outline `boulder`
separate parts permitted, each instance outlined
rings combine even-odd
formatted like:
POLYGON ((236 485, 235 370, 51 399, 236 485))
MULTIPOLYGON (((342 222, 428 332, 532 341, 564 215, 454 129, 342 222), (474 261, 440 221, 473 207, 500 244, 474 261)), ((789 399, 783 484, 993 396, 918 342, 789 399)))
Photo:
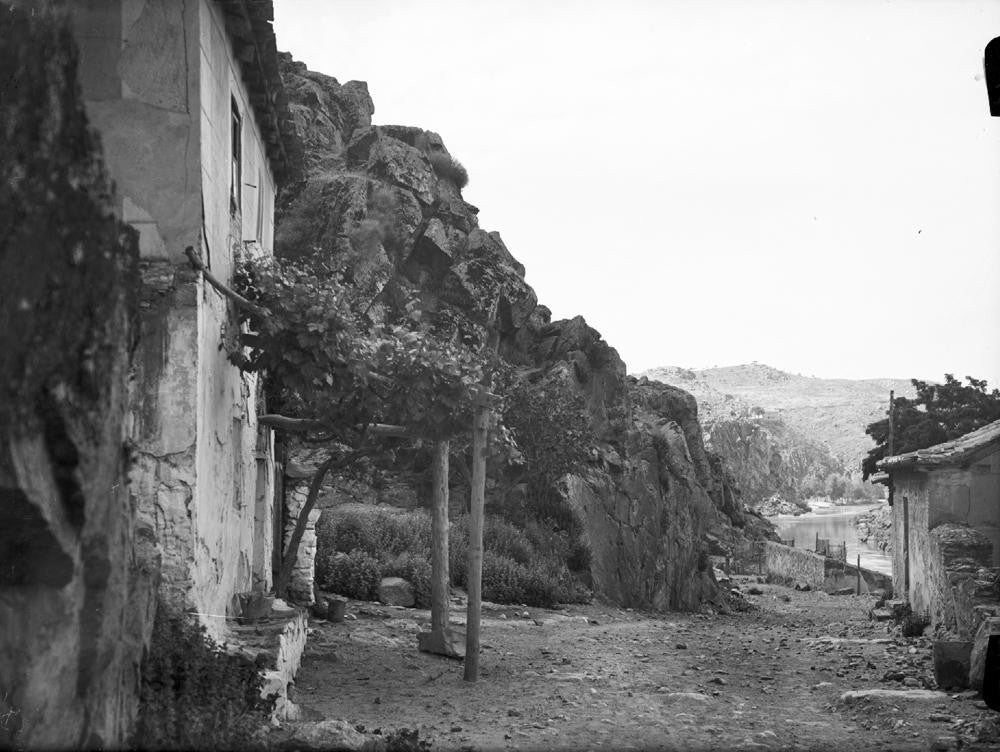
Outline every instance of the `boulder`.
POLYGON ((465 633, 448 628, 443 634, 438 631, 427 631, 418 633, 418 649, 423 652, 459 659, 465 658, 465 633))
POLYGON ((948 702, 951 696, 944 692, 922 689, 891 690, 887 689, 866 689, 844 692, 839 699, 840 703, 848 706, 864 701, 882 701, 894 703, 905 702, 948 702))
POLYGON ((970 658, 972 643, 967 641, 936 641, 933 646, 933 654, 935 678, 938 687, 949 689, 963 689, 969 686, 970 658))
POLYGON ((974 638, 970 656, 969 685, 972 689, 982 690, 984 677, 987 653, 990 637, 995 636, 1000 636, 1000 617, 989 617, 982 622, 974 638))
POLYGON ((415 599, 414 588, 410 582, 400 577, 386 577, 381 580, 379 587, 379 601, 386 605, 407 607, 411 607, 415 605, 415 599))
POLYGON ((330 719, 321 721, 291 724, 289 727, 290 735, 278 745, 280 749, 314 751, 318 752, 330 750, 347 751, 361 751, 369 740, 366 735, 358 731, 347 721, 336 719, 330 719))

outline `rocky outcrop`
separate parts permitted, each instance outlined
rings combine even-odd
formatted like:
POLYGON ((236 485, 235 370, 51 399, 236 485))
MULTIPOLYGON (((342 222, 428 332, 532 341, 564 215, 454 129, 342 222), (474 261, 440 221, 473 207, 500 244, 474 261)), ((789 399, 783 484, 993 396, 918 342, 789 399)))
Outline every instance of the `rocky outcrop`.
POLYGON ((137 709, 140 659, 151 632, 158 564, 150 531, 134 531, 134 514, 127 492, 127 449, 123 440, 130 354, 135 334, 136 244, 133 233, 115 219, 110 185, 104 173, 97 140, 88 127, 76 81, 76 50, 63 18, 36 2, 33 9, 5 8, 0 15, 0 70, 16 77, 0 99, 0 360, 0 618, 0 748, 96 748, 124 746, 137 709))
MULTIPOLYGON (((285 55, 282 72, 310 165, 306 180, 289 193, 279 217, 275 252, 289 258, 318 252, 341 266, 371 299, 373 316, 416 298, 426 316, 466 322, 462 331, 491 328, 503 358, 535 383, 573 391, 583 396, 595 448, 584 470, 563 478, 553 494, 575 521, 574 529, 589 551, 590 578, 598 592, 625 605, 662 609, 693 608, 717 595, 709 555, 721 554, 745 536, 771 536, 769 526, 758 517, 744 514, 736 492, 719 459, 705 451, 695 400, 683 390, 629 378, 619 354, 581 316, 555 322, 524 280, 525 271, 498 234, 478 227, 478 209, 462 199, 464 178, 438 134, 411 127, 370 124, 371 103, 363 83, 343 83, 311 72, 285 55)), ((503 509, 505 502, 503 477, 488 488, 487 508, 503 509)), ((503 475, 504 468, 491 468, 491 473, 503 475)))
POLYGON ((864 432, 866 425, 881 416, 891 387, 903 394, 913 390, 911 384, 895 380, 870 380, 820 379, 791 374, 757 363, 696 371, 673 367, 654 368, 644 373, 647 377, 691 391, 698 400, 707 444, 723 457, 748 505, 766 514, 778 508, 808 510, 807 500, 820 497, 837 502, 880 497, 879 490, 860 480, 860 460, 872 443, 864 432))
POLYGON ((857 529, 858 540, 888 553, 892 553, 892 511, 890 507, 883 506, 860 515, 854 522, 857 529))

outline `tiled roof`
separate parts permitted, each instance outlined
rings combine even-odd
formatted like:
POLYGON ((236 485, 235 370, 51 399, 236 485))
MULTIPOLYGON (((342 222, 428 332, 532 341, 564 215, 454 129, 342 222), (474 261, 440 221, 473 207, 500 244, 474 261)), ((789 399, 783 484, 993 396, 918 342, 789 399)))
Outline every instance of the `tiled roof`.
POLYGON ((912 466, 931 466, 960 465, 973 460, 994 445, 1000 446, 1000 419, 955 439, 926 448, 884 458, 876 465, 879 469, 890 471, 912 466))
POLYGON ((268 158, 279 180, 295 172, 297 157, 294 130, 278 66, 276 42, 272 24, 274 13, 272 0, 216 0, 224 15, 227 33, 233 41, 235 53, 241 65, 242 77, 248 89, 256 120, 264 137, 268 158))

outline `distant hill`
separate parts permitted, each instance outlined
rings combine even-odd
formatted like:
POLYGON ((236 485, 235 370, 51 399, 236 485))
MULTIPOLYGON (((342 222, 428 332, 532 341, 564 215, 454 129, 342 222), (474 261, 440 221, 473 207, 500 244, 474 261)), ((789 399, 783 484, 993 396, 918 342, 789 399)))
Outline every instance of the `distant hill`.
POLYGON ((697 397, 699 416, 710 448, 722 455, 744 493, 744 501, 755 507, 769 495, 777 494, 788 501, 799 502, 810 496, 851 496, 870 490, 860 484, 860 460, 873 445, 864 428, 885 414, 890 389, 900 396, 916 395, 908 379, 826 379, 790 374, 761 363, 696 370, 670 366, 651 369, 638 376, 680 387, 697 397))

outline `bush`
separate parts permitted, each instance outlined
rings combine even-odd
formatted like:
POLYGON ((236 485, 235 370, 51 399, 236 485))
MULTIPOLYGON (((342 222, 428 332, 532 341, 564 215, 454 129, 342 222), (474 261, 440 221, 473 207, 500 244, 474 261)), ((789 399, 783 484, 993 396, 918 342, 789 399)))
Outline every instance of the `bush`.
POLYGON ((430 548, 431 543, 430 520, 428 515, 420 512, 399 513, 381 509, 376 509, 369 512, 348 512, 333 516, 323 513, 317 525, 318 549, 347 553, 359 549, 376 558, 389 558, 407 551, 413 552, 430 548))
POLYGON ((382 576, 382 567, 380 561, 362 549, 355 549, 348 554, 337 552, 325 552, 322 557, 317 557, 316 582, 321 589, 359 600, 377 600, 378 590, 382 576))
MULTIPOLYGON (((413 584, 417 607, 429 607, 431 591, 431 524, 429 515, 422 512, 395 513, 384 509, 363 513, 345 513, 332 518, 321 517, 317 529, 316 581, 319 588, 361 600, 376 600, 381 577, 400 576, 413 584)), ((529 520, 525 531, 501 517, 489 515, 484 520, 483 598, 502 603, 524 603, 535 606, 550 606, 557 602, 586 602, 591 594, 567 567, 568 559, 581 566, 586 563, 586 547, 571 541, 568 534, 555 530, 551 524, 529 520)), ((449 559, 450 585, 465 589, 468 551, 468 514, 452 519, 449 536, 449 559)))
POLYGON ((206 635, 204 627, 184 615, 174 614, 161 604, 156 614, 150 647, 143 660, 138 721, 134 746, 139 749, 233 749, 263 746, 254 740, 254 732, 268 723, 273 702, 261 699, 262 677, 256 664, 246 656, 229 653, 206 635))
POLYGON ((436 151, 427 155, 432 167, 437 175, 442 178, 451 180, 459 189, 463 189, 469 182, 469 177, 467 172, 463 165, 446 152, 436 151))

